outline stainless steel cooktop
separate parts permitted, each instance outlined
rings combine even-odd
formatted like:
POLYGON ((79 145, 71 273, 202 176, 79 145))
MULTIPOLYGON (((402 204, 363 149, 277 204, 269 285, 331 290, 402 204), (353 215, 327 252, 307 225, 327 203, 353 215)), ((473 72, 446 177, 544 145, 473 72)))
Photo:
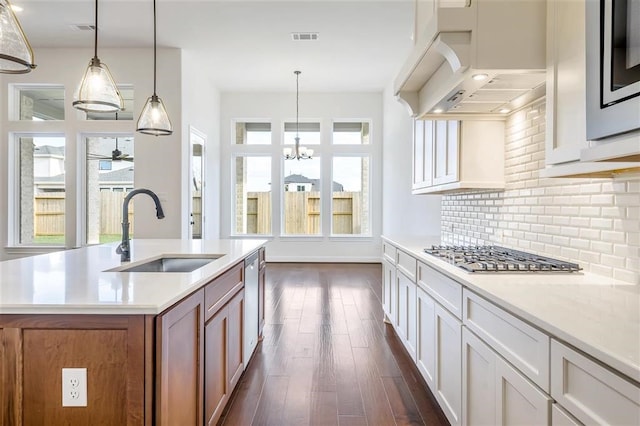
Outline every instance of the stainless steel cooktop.
POLYGON ((580 271, 582 268, 577 264, 498 246, 487 245, 479 246, 457 246, 435 245, 430 248, 425 248, 424 252, 447 261, 458 267, 470 272, 562 272, 567 273, 580 271))

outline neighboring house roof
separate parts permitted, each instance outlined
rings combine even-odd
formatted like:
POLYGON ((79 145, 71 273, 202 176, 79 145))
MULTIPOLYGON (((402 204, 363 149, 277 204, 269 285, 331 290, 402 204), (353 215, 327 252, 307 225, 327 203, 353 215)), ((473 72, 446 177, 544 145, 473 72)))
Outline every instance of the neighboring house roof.
MULTIPOLYGON (((312 188, 318 188, 320 184, 320 179, 311 179, 299 174, 293 174, 286 177, 285 176, 284 183, 289 184, 293 183, 300 184, 308 183, 312 184, 312 188)), ((333 181, 332 184, 332 188, 333 192, 343 192, 343 185, 337 182, 333 181)))
MULTIPOLYGON (((103 173, 99 173, 99 182, 133 182, 134 178, 134 167, 132 166, 121 169, 103 173)), ((58 174, 58 175, 47 177, 38 177, 34 179, 36 184, 51 183, 64 183, 65 174, 58 174)))
POLYGON ((299 174, 293 174, 286 177, 285 176, 284 182, 285 184, 292 183, 309 183, 314 184, 314 181, 317 182, 318 180, 313 180, 299 174))
POLYGON ((100 173, 99 178, 99 182, 133 182, 134 178, 134 166, 124 168, 103 173, 100 173))
POLYGON ((43 156, 49 155, 52 156, 63 156, 64 158, 64 147, 60 147, 45 145, 41 146, 38 146, 34 147, 34 155, 43 156))

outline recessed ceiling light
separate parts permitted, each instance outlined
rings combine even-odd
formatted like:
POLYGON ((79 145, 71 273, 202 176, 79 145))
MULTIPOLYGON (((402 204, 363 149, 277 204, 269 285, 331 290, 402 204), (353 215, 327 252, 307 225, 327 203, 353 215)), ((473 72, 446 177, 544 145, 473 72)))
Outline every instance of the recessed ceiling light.
POLYGON ((14 6, 12 3, 11 8, 14 12, 18 12, 18 13, 23 11, 24 9, 22 7, 15 5, 14 6))
POLYGON ((443 112, 445 111, 441 108, 437 108, 433 110, 433 112, 438 114, 443 112))
POLYGON ((477 81, 481 81, 486 79, 488 78, 488 74, 482 73, 478 74, 474 74, 472 77, 473 79, 477 81))

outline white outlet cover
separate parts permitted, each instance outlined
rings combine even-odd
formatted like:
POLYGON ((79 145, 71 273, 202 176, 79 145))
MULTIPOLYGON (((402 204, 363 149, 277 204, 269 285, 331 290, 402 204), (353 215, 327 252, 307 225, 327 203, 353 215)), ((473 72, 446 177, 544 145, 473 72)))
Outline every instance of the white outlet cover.
POLYGON ((62 407, 87 407, 87 368, 62 368, 62 407))

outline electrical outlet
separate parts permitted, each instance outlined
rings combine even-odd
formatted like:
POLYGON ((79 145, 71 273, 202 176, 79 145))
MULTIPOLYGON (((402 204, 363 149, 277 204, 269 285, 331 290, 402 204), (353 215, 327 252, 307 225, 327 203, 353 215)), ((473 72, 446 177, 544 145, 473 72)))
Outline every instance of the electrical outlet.
POLYGON ((62 407, 87 407, 87 368, 62 368, 62 407))

